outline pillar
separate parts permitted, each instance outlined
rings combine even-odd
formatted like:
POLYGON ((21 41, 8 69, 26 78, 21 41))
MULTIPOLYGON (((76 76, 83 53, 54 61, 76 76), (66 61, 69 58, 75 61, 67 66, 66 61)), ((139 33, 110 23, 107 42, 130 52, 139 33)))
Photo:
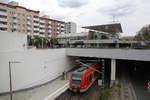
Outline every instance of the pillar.
POLYGON ((116 59, 111 59, 111 81, 110 86, 111 88, 114 82, 115 82, 116 76, 116 59))

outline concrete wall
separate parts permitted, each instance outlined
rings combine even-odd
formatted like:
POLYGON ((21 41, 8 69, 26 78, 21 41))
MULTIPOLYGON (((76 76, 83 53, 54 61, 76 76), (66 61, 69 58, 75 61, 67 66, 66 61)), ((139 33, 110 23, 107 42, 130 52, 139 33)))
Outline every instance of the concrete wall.
POLYGON ((23 50, 24 49, 24 45, 28 44, 27 43, 27 36, 23 33, 8 32, 0 32, 0 51, 10 51, 19 50, 23 50))
POLYGON ((65 53, 65 49, 56 49, 38 50, 34 50, 30 49, 32 50, 17 51, 7 52, 0 52, 0 93, 8 92, 9 90, 9 67, 8 62, 11 61, 19 61, 22 63, 11 64, 12 72, 12 76, 13 90, 18 90, 27 88, 42 84, 54 79, 61 75, 64 70, 67 71, 74 67, 71 64, 70 59, 67 58, 65 53))
POLYGON ((105 58, 120 59, 133 60, 146 61, 150 61, 150 50, 146 49, 148 50, 141 49, 137 50, 138 49, 96 49, 92 48, 94 49, 78 48, 67 48, 66 52, 67 56, 75 56, 88 57, 92 57, 105 58))

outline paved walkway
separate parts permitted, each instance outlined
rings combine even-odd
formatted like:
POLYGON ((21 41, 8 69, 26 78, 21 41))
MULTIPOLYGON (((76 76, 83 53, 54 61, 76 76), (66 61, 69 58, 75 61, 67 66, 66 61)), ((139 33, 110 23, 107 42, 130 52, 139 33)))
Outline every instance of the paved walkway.
MULTIPOLYGON (((62 88, 64 92, 64 90, 68 85, 69 80, 63 80, 60 78, 57 79, 47 84, 40 87, 39 87, 32 89, 24 91, 18 92, 13 94, 13 100, 53 100, 54 96, 54 95, 58 95, 57 92, 60 93, 61 90, 62 92, 62 88)), ((0 95, 0 100, 10 100, 9 94, 1 96, 0 95)))

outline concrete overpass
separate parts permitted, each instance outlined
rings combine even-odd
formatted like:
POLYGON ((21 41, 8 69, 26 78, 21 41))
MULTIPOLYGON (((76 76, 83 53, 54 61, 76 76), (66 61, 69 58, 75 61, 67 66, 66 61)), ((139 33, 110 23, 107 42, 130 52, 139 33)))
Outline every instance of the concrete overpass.
POLYGON ((150 61, 150 50, 146 49, 100 49, 90 48, 92 49, 86 48, 67 48, 66 51, 66 55, 69 56, 84 57, 90 57, 103 58, 107 58, 111 59, 111 83, 113 83, 115 81, 116 77, 116 59, 132 60, 141 61, 150 61))

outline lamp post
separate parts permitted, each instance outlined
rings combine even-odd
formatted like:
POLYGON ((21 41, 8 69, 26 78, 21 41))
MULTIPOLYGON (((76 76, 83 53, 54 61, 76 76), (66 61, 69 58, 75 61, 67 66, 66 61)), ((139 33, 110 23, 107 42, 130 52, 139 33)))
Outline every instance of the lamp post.
POLYGON ((22 63, 18 61, 9 61, 9 73, 10 85, 10 100, 13 100, 12 95, 13 97, 12 84, 12 77, 11 74, 12 76, 11 71, 11 62, 12 64, 15 63, 22 63))

